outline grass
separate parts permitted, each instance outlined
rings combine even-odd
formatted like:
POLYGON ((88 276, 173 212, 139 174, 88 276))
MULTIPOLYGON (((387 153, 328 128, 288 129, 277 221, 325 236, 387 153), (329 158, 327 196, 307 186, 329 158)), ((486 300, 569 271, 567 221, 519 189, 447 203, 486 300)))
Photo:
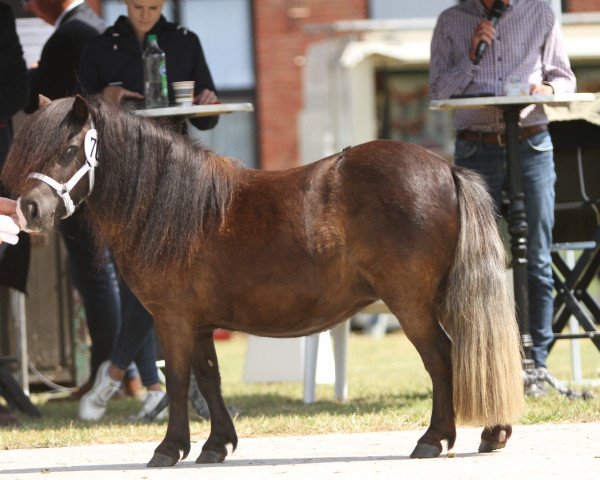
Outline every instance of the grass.
MULTIPOLYGON (((223 393, 227 404, 239 408, 242 413, 235 421, 238 437, 401 430, 425 428, 429 423, 431 404, 431 384, 417 353, 402 333, 393 333, 379 339, 354 334, 350 336, 348 364, 349 400, 343 404, 334 400, 333 385, 317 385, 317 402, 311 406, 302 404, 303 391, 301 383, 274 383, 246 384, 242 381, 247 336, 237 333, 228 341, 217 342, 223 381, 223 393)), ((0 448, 5 449, 68 446, 72 445, 148 441, 159 442, 165 434, 167 422, 139 425, 128 423, 125 418, 139 409, 139 401, 134 399, 111 401, 105 417, 99 422, 90 424, 77 420, 77 403, 48 401, 48 394, 37 394, 32 398, 45 415, 40 421, 21 416, 23 427, 16 429, 0 429, 0 448)), ((553 391, 545 398, 527 400, 527 408, 519 423, 600 422, 600 387, 589 387, 596 399, 571 401, 553 391)), ((570 379, 569 343, 564 341, 557 343, 549 358, 549 367, 558 379, 570 379)), ((590 341, 581 341, 583 378, 600 379, 600 354, 590 341)), ((209 432, 209 424, 201 419, 190 408, 192 442, 203 442, 209 432)))

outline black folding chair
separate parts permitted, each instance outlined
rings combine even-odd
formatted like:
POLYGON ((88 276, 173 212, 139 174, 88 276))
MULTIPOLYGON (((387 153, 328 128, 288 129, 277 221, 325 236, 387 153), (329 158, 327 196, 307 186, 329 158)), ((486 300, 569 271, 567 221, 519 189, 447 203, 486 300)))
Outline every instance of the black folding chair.
POLYGON ((554 156, 557 174, 554 239, 552 255, 554 280, 556 292, 554 307, 553 329, 555 338, 550 349, 558 339, 590 338, 600 352, 600 305, 589 292, 590 285, 600 272, 600 126, 583 120, 551 122, 550 129, 554 145, 554 156), (571 316, 575 317, 583 332, 573 333, 562 333, 571 316), (560 253, 571 250, 581 252, 574 265, 569 266, 560 253))

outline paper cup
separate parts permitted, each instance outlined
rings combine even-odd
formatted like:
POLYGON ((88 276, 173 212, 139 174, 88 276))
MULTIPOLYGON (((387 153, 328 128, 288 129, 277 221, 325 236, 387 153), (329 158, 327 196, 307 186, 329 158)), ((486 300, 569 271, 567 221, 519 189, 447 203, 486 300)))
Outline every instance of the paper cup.
POLYGON ((182 105, 192 105, 194 96, 194 81, 181 81, 179 82, 173 82, 172 85, 175 97, 175 102, 182 105))

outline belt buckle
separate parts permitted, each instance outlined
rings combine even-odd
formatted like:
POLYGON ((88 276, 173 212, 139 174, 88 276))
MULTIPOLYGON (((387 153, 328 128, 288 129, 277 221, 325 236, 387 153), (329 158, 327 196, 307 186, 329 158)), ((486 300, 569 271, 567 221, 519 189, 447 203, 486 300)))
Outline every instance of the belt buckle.
POLYGON ((505 145, 502 140, 502 138, 503 132, 497 132, 496 134, 498 145, 499 146, 505 146, 505 145))

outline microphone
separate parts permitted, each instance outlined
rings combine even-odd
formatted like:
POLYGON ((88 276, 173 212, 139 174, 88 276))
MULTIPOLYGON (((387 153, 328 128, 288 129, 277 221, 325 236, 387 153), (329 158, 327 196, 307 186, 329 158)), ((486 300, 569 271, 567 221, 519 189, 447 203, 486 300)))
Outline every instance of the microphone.
MULTIPOLYGON (((495 28, 506 7, 506 6, 502 0, 496 0, 491 7, 487 18, 492 24, 495 28)), ((483 39, 478 45, 476 51, 474 64, 478 64, 479 63, 488 45, 483 39)))

